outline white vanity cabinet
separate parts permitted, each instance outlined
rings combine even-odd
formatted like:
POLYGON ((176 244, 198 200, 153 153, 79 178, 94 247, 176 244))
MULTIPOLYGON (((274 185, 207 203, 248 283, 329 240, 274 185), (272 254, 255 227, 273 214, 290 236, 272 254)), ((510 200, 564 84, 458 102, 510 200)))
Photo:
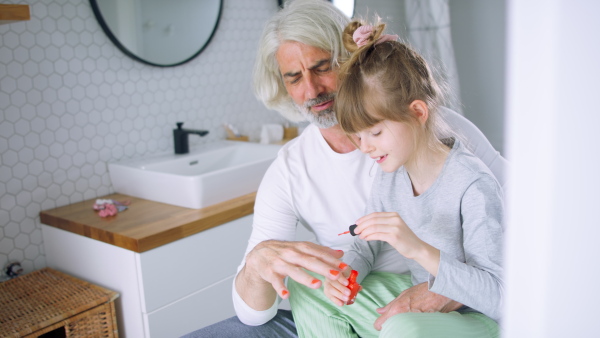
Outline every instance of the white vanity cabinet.
POLYGON ((155 248, 139 253, 52 226, 42 225, 47 266, 121 293, 116 303, 120 336, 129 338, 150 337, 177 337, 234 315, 231 294, 233 278, 244 253, 252 227, 252 215, 251 214, 155 248))

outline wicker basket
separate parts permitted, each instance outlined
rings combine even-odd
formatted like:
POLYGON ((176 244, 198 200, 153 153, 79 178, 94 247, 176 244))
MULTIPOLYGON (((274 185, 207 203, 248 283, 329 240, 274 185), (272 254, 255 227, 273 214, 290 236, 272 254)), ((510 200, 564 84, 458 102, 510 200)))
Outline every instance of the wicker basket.
POLYGON ((49 268, 45 268, 13 279, 0 284, 0 337, 35 337, 54 331, 59 335, 67 337, 118 337, 118 333, 114 305, 114 300, 118 297, 118 293, 97 286, 49 268))

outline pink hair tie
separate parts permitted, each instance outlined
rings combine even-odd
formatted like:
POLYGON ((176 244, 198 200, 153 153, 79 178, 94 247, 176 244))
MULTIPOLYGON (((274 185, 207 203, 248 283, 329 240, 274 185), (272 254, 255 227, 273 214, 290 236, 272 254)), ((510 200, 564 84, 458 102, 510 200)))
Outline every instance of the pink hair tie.
MULTIPOLYGON (((353 39, 357 46, 361 47, 367 44, 372 33, 373 33, 374 27, 369 25, 365 25, 359 27, 353 34, 353 39)), ((376 45, 385 42, 390 41, 394 41, 398 39, 398 35, 383 34, 379 38, 375 43, 376 45)))
POLYGON ((127 209, 130 202, 129 200, 123 201, 118 201, 110 199, 97 199, 94 205, 93 204, 93 209, 99 211, 98 215, 101 217, 107 217, 116 215, 119 212, 123 211, 127 209))
POLYGON ((116 215, 118 212, 117 207, 113 204, 105 204, 105 208, 99 211, 99 216, 102 217, 107 217, 116 215))

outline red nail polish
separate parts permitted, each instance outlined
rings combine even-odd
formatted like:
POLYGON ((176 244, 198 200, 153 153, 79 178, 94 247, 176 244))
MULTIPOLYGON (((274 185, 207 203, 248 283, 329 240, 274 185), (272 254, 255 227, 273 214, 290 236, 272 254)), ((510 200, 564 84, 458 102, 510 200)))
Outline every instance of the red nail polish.
POLYGON ((342 270, 346 268, 348 265, 345 263, 343 262, 339 264, 339 268, 342 270))
POLYGON ((354 270, 352 270, 348 279, 348 281, 352 283, 356 283, 356 279, 358 275, 358 271, 354 270))
POLYGON ((284 290, 281 292, 283 296, 286 296, 289 292, 286 290, 284 290))
POLYGON ((333 276, 337 276, 339 273, 339 271, 335 270, 330 270, 330 272, 333 276))
POLYGON ((313 279, 311 283, 311 284, 315 284, 319 282, 319 280, 317 279, 313 279))
POLYGON ((356 298, 358 292, 360 291, 361 287, 357 282, 356 284, 356 279, 358 275, 358 273, 356 270, 352 270, 350 275, 348 279, 349 283, 348 288, 349 288, 351 292, 349 296, 349 299, 346 304, 349 305, 353 304, 356 298))

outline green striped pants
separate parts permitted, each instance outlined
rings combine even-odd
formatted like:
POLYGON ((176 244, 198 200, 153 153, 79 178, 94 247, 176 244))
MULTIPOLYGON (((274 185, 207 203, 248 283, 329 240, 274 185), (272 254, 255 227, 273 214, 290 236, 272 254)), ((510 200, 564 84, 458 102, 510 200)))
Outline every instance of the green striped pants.
MULTIPOLYGON (((390 317, 383 325, 381 331, 377 331, 373 325, 375 321, 379 316, 375 309, 385 306, 393 300, 403 291, 412 286, 410 275, 381 272, 372 272, 361 283, 363 289, 357 296, 354 304, 339 307, 326 298, 322 288, 314 290, 289 279, 288 284, 292 312, 299 336, 312 338, 323 337, 425 337, 496 338, 500 336, 500 330, 496 322, 483 314, 473 312, 465 313, 454 312, 446 313, 403 313, 390 317)), ((316 274, 312 275, 323 281, 324 277, 316 274)))

